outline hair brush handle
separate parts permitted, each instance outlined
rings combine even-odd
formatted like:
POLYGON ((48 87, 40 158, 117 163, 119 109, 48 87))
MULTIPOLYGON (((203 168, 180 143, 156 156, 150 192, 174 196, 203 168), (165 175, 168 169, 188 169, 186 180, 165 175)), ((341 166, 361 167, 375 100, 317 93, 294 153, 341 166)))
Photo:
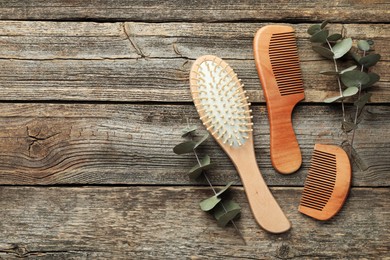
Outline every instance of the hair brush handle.
POLYGON ((229 154, 239 174, 247 196, 251 210, 257 223, 265 230, 272 233, 282 233, 287 231, 291 228, 291 224, 276 201, 264 180, 258 167, 255 156, 252 143, 248 141, 242 148, 246 152, 231 152, 229 154))

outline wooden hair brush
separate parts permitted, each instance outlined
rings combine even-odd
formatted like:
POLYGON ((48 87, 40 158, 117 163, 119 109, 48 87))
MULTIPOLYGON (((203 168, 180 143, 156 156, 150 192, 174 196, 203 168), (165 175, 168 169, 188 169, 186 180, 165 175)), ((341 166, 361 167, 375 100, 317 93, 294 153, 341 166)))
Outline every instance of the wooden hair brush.
POLYGON ((240 176, 254 217, 259 225, 267 231, 274 233, 281 233, 290 229, 290 223, 284 214, 265 183, 256 162, 253 144, 251 114, 243 86, 231 67, 221 59, 215 56, 207 55, 199 58, 195 61, 191 69, 190 76, 190 87, 195 106, 203 123, 216 141, 223 149, 233 162, 240 176))
POLYGON ((329 145, 315 144, 308 175, 304 187, 299 207, 300 212, 319 220, 327 220, 334 216, 342 207, 345 201, 349 191, 351 182, 351 167, 349 159, 345 151, 341 148, 337 146, 329 145))
POLYGON ((283 174, 289 174, 294 172, 300 168, 302 161, 300 149, 293 129, 291 117, 294 106, 304 98, 304 91, 295 37, 293 28, 289 26, 271 25, 263 27, 257 31, 254 40, 254 58, 264 94, 266 99, 270 128, 270 150, 272 165, 279 172, 283 174))

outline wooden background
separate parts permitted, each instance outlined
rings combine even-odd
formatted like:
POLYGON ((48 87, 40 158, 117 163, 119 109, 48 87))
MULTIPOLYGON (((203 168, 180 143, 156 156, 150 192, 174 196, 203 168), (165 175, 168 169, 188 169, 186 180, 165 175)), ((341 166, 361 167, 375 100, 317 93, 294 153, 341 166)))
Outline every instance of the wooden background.
POLYGON ((42 259, 171 259, 200 258, 223 259, 358 258, 379 259, 390 258, 389 248, 390 88, 390 5, 388 1, 263 1, 156 1, 10 0, 0 2, 0 259, 23 257, 42 259), (211 181, 222 186, 231 180, 238 182, 231 192, 243 208, 241 219, 236 222, 245 239, 246 245, 231 227, 224 229, 218 227, 212 217, 199 210, 198 202, 212 194, 204 182, 190 181, 185 172, 195 161, 192 155, 176 156, 171 148, 180 141, 180 130, 187 120, 201 126, 190 97, 188 81, 189 69, 194 59, 203 54, 214 54, 226 60, 235 70, 246 85, 253 106, 255 144, 258 163, 266 181, 294 226, 290 232, 280 235, 269 234, 260 229, 253 220, 242 188, 233 165, 213 141, 209 140, 204 147, 217 163, 217 167, 210 171, 211 181), (340 129, 340 104, 328 105, 321 102, 338 91, 334 79, 319 75, 320 70, 332 68, 332 64, 311 51, 306 30, 311 24, 320 22, 329 19, 335 32, 343 26, 348 36, 355 38, 372 38, 375 42, 375 49, 383 58, 374 69, 382 78, 370 91, 374 95, 356 134, 355 148, 366 165, 353 167, 353 187, 343 210, 330 222, 318 222, 296 212, 314 143, 341 144, 344 137, 340 129), (294 113, 294 125, 303 155, 303 167, 292 176, 281 176, 272 169, 269 157, 269 133, 265 105, 253 59, 252 40, 257 28, 270 23, 291 24, 297 31, 299 53, 305 86, 306 100, 298 105, 294 113))

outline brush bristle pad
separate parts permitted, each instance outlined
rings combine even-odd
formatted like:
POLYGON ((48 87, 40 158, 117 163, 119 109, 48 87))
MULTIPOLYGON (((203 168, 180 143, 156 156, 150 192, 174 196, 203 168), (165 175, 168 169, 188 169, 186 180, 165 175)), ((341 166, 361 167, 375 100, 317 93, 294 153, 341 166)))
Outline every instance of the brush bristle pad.
POLYGON ((244 144, 249 137, 252 131, 251 112, 249 108, 250 104, 247 100, 246 93, 243 89, 243 85, 229 65, 221 59, 215 56, 207 55, 197 59, 192 67, 190 76, 191 80, 191 90, 195 105, 203 123, 215 138, 232 147, 239 147, 244 144))

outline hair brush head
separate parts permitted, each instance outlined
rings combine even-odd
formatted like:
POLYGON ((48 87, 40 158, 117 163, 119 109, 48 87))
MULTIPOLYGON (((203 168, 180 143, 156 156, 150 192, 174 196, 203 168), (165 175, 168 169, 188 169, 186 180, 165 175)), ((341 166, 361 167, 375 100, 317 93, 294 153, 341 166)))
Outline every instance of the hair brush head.
POLYGON ((190 74, 190 83, 192 96, 197 110, 203 123, 211 134, 224 145, 228 145, 232 147, 240 147, 251 137, 252 133, 251 110, 249 109, 250 103, 248 103, 246 93, 243 89, 243 85, 231 67, 224 61, 216 56, 206 55, 197 59, 193 65, 190 74))

